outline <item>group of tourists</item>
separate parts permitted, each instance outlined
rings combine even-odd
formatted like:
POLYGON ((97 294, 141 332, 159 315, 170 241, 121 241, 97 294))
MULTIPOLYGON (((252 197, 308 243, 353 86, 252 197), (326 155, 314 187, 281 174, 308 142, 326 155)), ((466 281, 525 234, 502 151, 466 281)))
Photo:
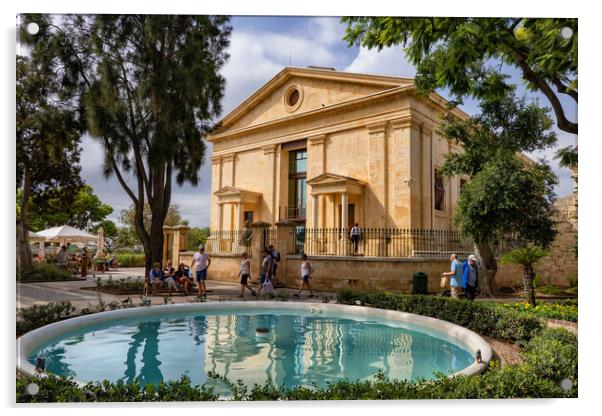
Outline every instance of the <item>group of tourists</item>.
MULTIPOLYGON (((466 299, 473 300, 476 296, 476 291, 478 287, 478 272, 477 257, 474 255, 469 255, 467 259, 462 264, 459 260, 457 254, 452 254, 450 258, 451 264, 449 272, 442 273, 442 278, 445 279, 449 278, 450 284, 450 295, 454 298, 460 298, 462 289, 464 293, 463 295, 466 299)), ((442 280, 442 287, 447 282, 442 280)))
MULTIPOLYGON (((251 275, 251 263, 247 252, 243 252, 239 273, 241 289, 240 298, 244 298, 245 288, 250 292, 252 296, 256 296, 262 292, 273 295, 276 278, 277 268, 280 261, 280 253, 275 248, 271 245, 262 251, 262 256, 259 275, 259 285, 256 291, 249 286, 249 279, 251 275)), ((301 284, 298 292, 294 296, 299 297, 304 289, 308 289, 310 293, 309 298, 313 297, 313 292, 309 283, 311 276, 312 268, 305 254, 301 259, 300 272, 301 284)))
POLYGON ((190 293, 196 282, 199 297, 207 298, 207 291, 206 286, 207 272, 211 262, 209 255, 205 251, 205 246, 201 244, 197 252, 193 255, 192 262, 190 267, 183 263, 179 263, 177 271, 173 266, 172 261, 167 261, 166 266, 162 268, 160 262, 154 262, 145 283, 146 294, 156 295, 162 290, 167 289, 169 297, 174 290, 176 293, 181 292, 186 296, 190 293))

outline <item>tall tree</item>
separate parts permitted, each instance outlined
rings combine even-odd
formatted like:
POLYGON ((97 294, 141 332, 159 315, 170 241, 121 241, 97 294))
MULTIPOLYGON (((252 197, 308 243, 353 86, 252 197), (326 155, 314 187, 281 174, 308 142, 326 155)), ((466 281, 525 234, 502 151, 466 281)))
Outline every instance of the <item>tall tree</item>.
POLYGON ((578 101, 577 19, 573 18, 472 18, 412 17, 346 17, 342 19, 347 25, 346 39, 349 43, 380 49, 400 44, 404 46, 408 59, 417 69, 416 84, 420 92, 429 92, 439 88, 448 88, 455 97, 455 103, 461 103, 464 97, 471 96, 480 99, 493 96, 503 96, 511 87, 508 83, 508 75, 503 73, 503 64, 517 68, 530 89, 539 91, 548 99, 556 117, 558 128, 577 135, 578 123, 568 119, 560 97, 565 96, 576 105, 578 101))
POLYGON ((463 152, 447 154, 442 170, 446 176, 463 175, 471 178, 461 190, 455 214, 455 221, 464 235, 474 238, 476 252, 481 261, 480 289, 482 294, 487 296, 496 293, 495 276, 497 270, 497 263, 490 245, 511 234, 520 243, 531 243, 546 247, 553 241, 556 233, 552 217, 553 211, 554 189, 557 179, 546 162, 535 163, 520 153, 546 148, 556 142, 556 134, 551 130, 552 120, 546 115, 547 109, 540 108, 535 104, 527 104, 524 98, 518 100, 512 91, 506 97, 486 100, 481 104, 481 113, 467 120, 452 120, 442 125, 442 134, 463 146, 463 152))
MULTIPOLYGON (((103 203, 94 192, 91 186, 83 185, 79 190, 70 189, 68 190, 56 188, 48 189, 33 196, 28 206, 30 230, 37 231, 50 227, 66 224, 82 229, 90 231, 97 228, 114 211, 111 206, 103 203)), ((17 194, 20 195, 21 189, 17 194)))
POLYGON ((228 57, 226 50, 231 30, 228 17, 220 16, 135 15, 65 15, 58 21, 48 16, 27 15, 24 20, 37 22, 41 30, 36 36, 27 38, 35 54, 50 56, 53 69, 65 68, 60 75, 68 85, 80 86, 81 101, 85 109, 89 132, 103 144, 105 152, 105 175, 115 175, 135 207, 135 229, 144 247, 147 267, 162 257, 164 221, 169 209, 174 175, 178 184, 188 181, 194 185, 198 183, 198 171, 204 160, 205 145, 201 138, 212 129, 211 120, 220 114, 225 81, 219 72, 228 57), (149 231, 144 227, 144 207, 148 202, 152 216, 149 231), (128 174, 134 176, 134 185, 128 184, 128 174))
POLYGON ((80 153, 79 141, 82 130, 82 125, 78 110, 63 94, 66 90, 56 83, 54 75, 36 60, 17 55, 16 63, 16 189, 18 197, 17 206, 17 264, 21 267, 26 268, 31 266, 31 253, 29 245, 29 206, 33 198, 42 203, 50 196, 67 197, 75 193, 83 184, 79 175, 80 171, 79 161, 80 153))
MULTIPOLYGON (((136 208, 134 204, 128 208, 121 210, 119 218, 120 223, 125 227, 135 231, 136 225, 136 208)), ((182 215, 178 206, 179 205, 170 205, 166 217, 165 215, 164 225, 173 226, 182 224, 187 220, 183 220, 182 215)), ((152 222, 152 212, 149 204, 145 204, 143 212, 143 223, 145 230, 150 233, 152 222)))

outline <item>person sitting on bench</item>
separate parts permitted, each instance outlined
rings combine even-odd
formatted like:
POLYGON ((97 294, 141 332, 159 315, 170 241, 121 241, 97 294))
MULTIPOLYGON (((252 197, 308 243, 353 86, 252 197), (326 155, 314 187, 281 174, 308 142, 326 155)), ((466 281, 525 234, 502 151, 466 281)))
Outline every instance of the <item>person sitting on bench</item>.
POLYGON ((173 288, 178 293, 179 289, 176 283, 175 276, 175 270, 172 265, 172 261, 168 261, 166 266, 164 270, 164 281, 167 286, 168 290, 168 296, 171 296, 171 292, 173 288))
POLYGON ((190 275, 190 270, 184 263, 180 263, 178 269, 175 273, 175 277, 176 281, 184 287, 185 296, 189 295, 190 288, 194 283, 190 275))
POLYGON ((163 287, 163 283, 164 275, 159 262, 153 263, 153 267, 149 273, 148 281, 152 292, 152 296, 156 296, 161 288, 163 287))

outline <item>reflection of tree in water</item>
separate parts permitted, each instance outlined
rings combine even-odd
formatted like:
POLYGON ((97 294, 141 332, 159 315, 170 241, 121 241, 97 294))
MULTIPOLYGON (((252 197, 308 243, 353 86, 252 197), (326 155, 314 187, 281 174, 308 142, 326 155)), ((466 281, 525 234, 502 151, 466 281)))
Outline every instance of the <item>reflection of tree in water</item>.
POLYGON ((65 360, 66 350, 64 346, 59 344, 57 345, 53 345, 46 348, 41 351, 34 357, 30 357, 30 362, 35 366, 37 357, 41 357, 45 359, 45 367, 46 371, 57 375, 68 377, 69 376, 75 377, 75 373, 71 369, 69 365, 65 360))
POLYGON ((141 384, 158 383, 164 379, 159 367, 161 363, 158 359, 158 331, 161 324, 158 320, 149 322, 143 322, 138 325, 138 330, 133 334, 127 354, 126 359, 126 368, 124 376, 126 382, 132 382, 137 376, 141 384), (139 376, 136 373, 136 366, 135 362, 137 354, 142 342, 144 342, 144 348, 142 354, 142 365, 139 376))

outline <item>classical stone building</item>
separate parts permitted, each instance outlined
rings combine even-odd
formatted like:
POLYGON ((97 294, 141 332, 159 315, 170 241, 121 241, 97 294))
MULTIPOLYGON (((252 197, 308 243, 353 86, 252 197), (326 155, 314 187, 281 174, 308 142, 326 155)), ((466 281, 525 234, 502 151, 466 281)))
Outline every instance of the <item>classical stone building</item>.
MULTIPOLYGON (((437 173, 446 155, 456 149, 456 144, 444 138, 436 129, 441 117, 449 116, 445 99, 434 93, 424 97, 417 96, 412 79, 341 72, 329 69, 286 67, 224 118, 217 129, 206 139, 213 144, 212 170, 211 231, 236 230, 243 228, 245 220, 273 224, 283 220, 293 221, 308 228, 350 228, 355 221, 363 227, 384 227, 430 229, 448 229, 452 227, 452 216, 462 178, 446 178, 437 173)), ((467 117, 458 109, 451 111, 455 117, 467 117)))

